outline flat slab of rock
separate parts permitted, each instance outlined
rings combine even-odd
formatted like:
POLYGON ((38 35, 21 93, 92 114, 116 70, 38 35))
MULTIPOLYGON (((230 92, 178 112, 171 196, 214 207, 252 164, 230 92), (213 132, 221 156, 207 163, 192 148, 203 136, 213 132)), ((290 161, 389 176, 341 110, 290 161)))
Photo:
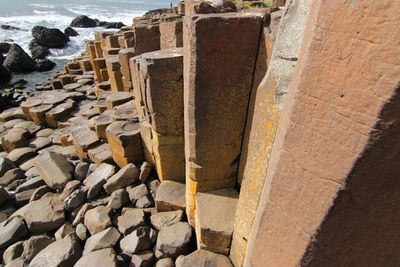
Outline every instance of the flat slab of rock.
POLYGON ((180 222, 170 226, 166 227, 162 229, 159 233, 156 246, 156 255, 158 258, 163 257, 167 257, 176 258, 180 255, 184 255, 189 252, 190 247, 190 243, 192 236, 192 227, 188 223, 184 222, 180 222))
POLYGON ((45 182, 50 188, 54 189, 59 190, 63 189, 66 184, 72 179, 74 172, 74 168, 72 164, 63 156, 59 154, 52 152, 44 152, 35 158, 35 167, 45 182))
POLYGON ((181 210, 176 210, 178 211, 162 212, 161 212, 154 214, 150 217, 151 221, 151 224, 159 231, 168 226, 170 226, 183 220, 183 211, 181 210))
POLYGON ((186 203, 185 199, 185 195, 186 189, 185 184, 173 181, 162 181, 157 191, 156 196, 155 203, 156 201, 156 207, 158 211, 169 211, 180 210, 185 211, 186 203))
POLYGON ((75 267, 101 267, 99 266, 115 267, 119 266, 118 264, 116 255, 113 249, 109 248, 104 249, 91 252, 86 254, 81 258, 79 260, 74 266, 75 267))
POLYGON ((188 255, 183 257, 179 257, 176 262, 176 267, 183 267, 202 266, 206 267, 207 266, 230 267, 234 267, 233 266, 229 258, 226 256, 214 253, 209 251, 203 250, 198 250, 188 255))
POLYGON ((121 236, 117 229, 113 227, 110 227, 88 238, 85 244, 83 255, 85 255, 94 251, 103 249, 108 248, 112 248, 116 245, 119 240, 121 236))
POLYGON ((119 231, 126 236, 132 232, 140 227, 146 226, 145 219, 145 214, 143 210, 141 209, 127 208, 123 208, 121 216, 117 217, 116 222, 119 231))
POLYGON ((111 208, 103 206, 99 206, 87 211, 85 215, 84 222, 85 225, 91 234, 92 235, 96 234, 104 230, 112 225, 110 216, 112 212, 111 208))
POLYGON ((42 250, 34 257, 29 266, 32 267, 66 267, 73 266, 78 261, 82 254, 81 247, 79 243, 74 236, 70 235, 63 239, 58 240, 52 243, 42 250))
POLYGON ((123 188, 136 182, 139 177, 139 171, 135 165, 131 163, 120 169, 117 173, 110 177, 103 186, 105 190, 108 194, 110 194, 116 190, 123 188))

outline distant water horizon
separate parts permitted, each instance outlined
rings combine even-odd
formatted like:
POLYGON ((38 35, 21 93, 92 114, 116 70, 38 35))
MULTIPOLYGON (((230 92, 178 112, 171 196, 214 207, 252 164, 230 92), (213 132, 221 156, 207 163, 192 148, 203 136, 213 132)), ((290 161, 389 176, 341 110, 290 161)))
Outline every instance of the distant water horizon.
MULTIPOLYGON (((29 54, 28 45, 32 38, 31 33, 31 29, 37 25, 60 29, 62 32, 67 27, 74 18, 80 15, 86 15, 91 18, 103 21, 117 22, 121 21, 128 26, 132 25, 132 18, 141 16, 146 12, 153 9, 164 8, 170 7, 171 3, 175 5, 179 1, 177 0, 107 0, 19 0, 12 1, 6 0, 0 0, 0 24, 5 24, 20 28, 23 31, 13 30, 6 30, 0 29, 0 42, 18 43, 29 54)), ((57 69, 62 68, 62 64, 67 60, 79 56, 84 50, 84 41, 94 39, 94 32, 104 30, 104 28, 85 28, 76 29, 80 35, 76 37, 71 37, 67 47, 63 49, 52 49, 51 54, 48 58, 58 64, 57 69)), ((40 82, 41 76, 50 74, 50 72, 43 74, 37 73, 31 77, 40 82)), ((14 75, 14 78, 25 78, 26 75, 14 75)))

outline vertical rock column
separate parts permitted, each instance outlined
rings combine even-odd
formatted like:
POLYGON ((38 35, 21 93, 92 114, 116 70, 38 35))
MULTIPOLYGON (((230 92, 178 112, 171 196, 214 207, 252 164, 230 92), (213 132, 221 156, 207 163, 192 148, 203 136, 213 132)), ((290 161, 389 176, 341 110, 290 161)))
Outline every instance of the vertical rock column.
POLYGON ((183 22, 181 18, 178 18, 180 19, 174 21, 168 22, 164 22, 160 23, 160 48, 163 49, 173 48, 178 47, 182 47, 183 45, 183 22))
POLYGON ((161 180, 166 180, 185 181, 184 137, 183 100, 183 53, 181 48, 175 48, 145 53, 133 60, 133 74, 135 81, 135 98, 137 106, 140 110, 143 141, 146 147, 150 147, 145 154, 150 154, 154 161, 158 175, 161 180))
POLYGON ((194 224, 195 210, 195 200, 197 192, 203 192, 232 187, 236 184, 238 166, 246 118, 263 19, 262 15, 258 13, 228 13, 226 14, 194 15, 185 18, 184 39, 184 72, 185 152, 186 157, 187 211, 190 223, 194 224))

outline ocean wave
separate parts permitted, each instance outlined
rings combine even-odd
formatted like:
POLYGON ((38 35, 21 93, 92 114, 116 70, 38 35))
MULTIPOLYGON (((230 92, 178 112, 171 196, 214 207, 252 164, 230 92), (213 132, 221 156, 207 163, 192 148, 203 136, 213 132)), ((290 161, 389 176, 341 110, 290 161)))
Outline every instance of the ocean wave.
POLYGON ((39 8, 43 8, 54 9, 55 7, 54 5, 45 3, 38 3, 34 4, 29 4, 27 5, 39 8))
POLYGON ((55 11, 47 11, 33 10, 34 15, 35 14, 44 15, 55 15, 58 13, 55 11))

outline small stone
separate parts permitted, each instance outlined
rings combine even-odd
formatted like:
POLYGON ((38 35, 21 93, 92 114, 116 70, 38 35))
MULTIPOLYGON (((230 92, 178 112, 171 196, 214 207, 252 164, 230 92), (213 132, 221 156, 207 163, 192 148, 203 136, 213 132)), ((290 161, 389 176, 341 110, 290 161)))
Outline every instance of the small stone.
POLYGON ((57 266, 61 267, 73 266, 78 260, 81 256, 81 248, 79 243, 73 235, 70 235, 65 238, 58 240, 52 243, 38 253, 33 259, 30 264, 30 267, 53 267, 57 266))
POLYGON ((132 256, 131 261, 129 266, 132 267, 152 267, 154 262, 155 257, 153 252, 149 250, 145 251, 139 252, 133 255, 132 256))
POLYGON ((102 266, 111 267, 117 267, 119 266, 117 262, 117 257, 113 249, 109 248, 104 249, 91 252, 85 255, 81 258, 79 260, 74 266, 75 267, 98 267, 102 266))
POLYGON ((21 258, 22 258, 29 262, 42 250, 50 244, 54 242, 56 240, 55 239, 45 235, 39 235, 37 236, 33 236, 27 240, 23 242, 23 252, 21 256, 21 258))
POLYGON ((20 258, 17 258, 11 261, 6 265, 4 266, 7 267, 23 267, 25 266, 25 262, 24 260, 20 258))
POLYGON ((108 207, 103 206, 99 206, 94 208, 87 211, 85 215, 84 223, 85 225, 88 229, 91 235, 98 233, 111 226, 111 221, 110 216, 112 212, 112 210, 108 207))
POLYGON ((86 242, 83 253, 84 255, 93 251, 100 250, 106 248, 112 248, 116 245, 119 240, 121 236, 117 229, 113 227, 110 227, 96 234, 91 236, 86 242))
POLYGON ((81 162, 77 164, 75 168, 75 171, 74 175, 75 179, 80 180, 78 181, 83 181, 87 176, 88 175, 89 163, 85 162, 81 162))
POLYGON ((156 213, 150 217, 152 225, 159 231, 168 226, 170 226, 183 220, 183 212, 180 210, 177 211, 163 212, 156 213))
POLYGON ((64 200, 66 198, 81 186, 81 182, 77 180, 71 180, 73 181, 69 181, 65 186, 61 194, 60 195, 60 199, 64 200))
POLYGON ((11 160, 12 162, 18 166, 20 165, 26 161, 36 156, 36 153, 32 148, 28 147, 20 147, 22 148, 17 148, 12 150, 8 155, 7 158, 11 160))
POLYGON ((81 223, 76 226, 75 232, 78 238, 82 241, 86 241, 88 236, 88 232, 86 226, 83 224, 81 223))
POLYGON ((185 197, 186 188, 184 184, 178 182, 172 181, 162 181, 157 191, 155 202, 156 202, 156 206, 158 211, 168 211, 181 210, 185 211, 186 204, 185 197))
POLYGON ((165 258, 158 260, 155 266, 156 267, 175 267, 175 263, 174 262, 171 258, 165 258))
POLYGON ((129 202, 129 196, 126 190, 124 189, 118 189, 112 193, 109 201, 107 206, 115 210, 120 209, 127 203, 129 202))
POLYGON ((85 201, 87 192, 82 188, 76 190, 72 193, 68 197, 64 199, 63 203, 66 210, 71 211, 77 208, 78 207, 85 201))
POLYGON ((109 178, 103 187, 108 194, 110 194, 114 191, 125 187, 136 182, 139 177, 139 172, 135 165, 131 163, 120 169, 117 173, 109 178))
POLYGON ((148 195, 149 193, 149 192, 145 184, 141 184, 137 186, 128 190, 129 198, 132 204, 136 204, 136 203, 139 199, 148 195))
POLYGON ((56 231, 54 235, 56 239, 57 240, 62 239, 71 234, 75 233, 75 231, 72 226, 69 222, 67 222, 56 231))
POLYGON ((17 193, 28 190, 32 189, 36 189, 40 187, 41 186, 45 185, 44 181, 43 180, 40 176, 38 176, 27 180, 27 181, 21 184, 16 188, 15 192, 17 193))
POLYGON ((1 177, 8 171, 14 168, 15 168, 15 166, 9 159, 2 157, 0 157, 0 177, 1 177))
POLYGON ((143 210, 141 209, 127 208, 123 208, 121 216, 117 217, 116 221, 116 225, 118 225, 118 229, 121 233, 125 235, 125 236, 129 234, 140 227, 146 226, 145 219, 145 215, 143 210))
POLYGON ((135 206, 138 208, 148 208, 154 206, 154 202, 150 195, 147 195, 142 197, 136 201, 135 206))
POLYGON ((0 224, 0 249, 5 248, 14 243, 22 239, 22 238, 28 234, 28 230, 26 226, 23 218, 19 216, 15 217, 12 217, 5 221, 0 224))
POLYGON ((183 257, 179 257, 179 258, 176 262, 176 267, 182 267, 203 266, 208 266, 229 267, 233 267, 232 263, 231 262, 228 257, 223 255, 200 249, 188 255, 183 257))
POLYGON ((76 215, 74 220, 73 221, 72 225, 75 226, 76 226, 81 223, 84 223, 84 217, 87 211, 93 208, 94 208, 94 206, 88 203, 85 203, 79 210, 76 215))
POLYGON ((147 250, 151 248, 157 237, 157 232, 149 227, 145 226, 146 227, 141 227, 137 229, 127 236, 121 240, 120 244, 121 250, 125 253, 130 254, 134 254, 140 251, 147 250))
MULTIPOLYGON (((20 180, 25 179, 25 174, 22 170, 18 168, 14 168, 6 172, 0 179, 0 186, 9 187, 10 184, 17 180, 20 180)), ((15 186, 14 190, 16 188, 15 186)))
POLYGON ((39 187, 33 192, 29 201, 30 202, 37 200, 43 197, 46 193, 51 192, 52 189, 46 185, 44 185, 39 187))
POLYGON ((66 184, 71 180, 74 172, 74 169, 71 163, 67 161, 65 157, 59 154, 52 152, 44 152, 35 158, 35 166, 38 171, 40 175, 49 187, 53 189, 59 190, 63 189, 66 184))
POLYGON ((188 223, 184 222, 179 222, 171 226, 168 226, 162 229, 159 233, 156 246, 157 251, 156 256, 158 253, 166 257, 176 258, 180 255, 188 253, 190 248, 189 247, 192 236, 192 228, 188 223))

